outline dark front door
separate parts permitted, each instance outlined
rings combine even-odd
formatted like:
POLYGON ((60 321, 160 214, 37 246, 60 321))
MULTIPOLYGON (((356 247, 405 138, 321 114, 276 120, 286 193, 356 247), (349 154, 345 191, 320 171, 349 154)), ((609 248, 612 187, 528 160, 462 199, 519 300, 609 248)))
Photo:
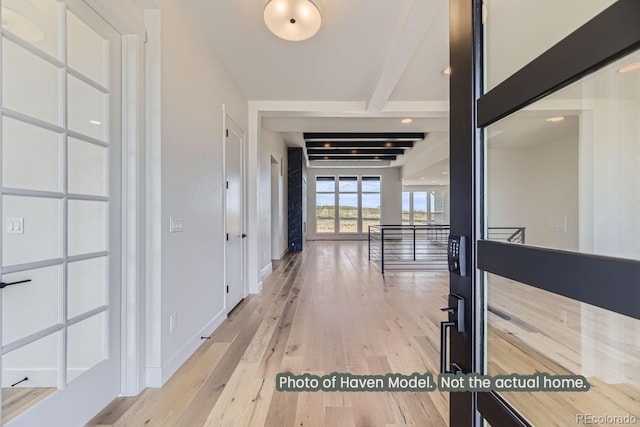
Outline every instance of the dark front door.
POLYGON ((465 300, 465 332, 449 328, 449 354, 445 370, 508 376, 512 374, 583 377, 590 386, 580 391, 492 391, 472 393, 451 393, 451 426, 479 425, 483 418, 492 426, 517 425, 559 426, 563 425, 640 423, 640 352, 640 109, 640 2, 633 0, 542 2, 510 2, 467 0, 451 0, 451 234, 467 236, 467 276, 451 274, 450 291, 465 300), (501 233, 488 232, 500 227, 501 233))

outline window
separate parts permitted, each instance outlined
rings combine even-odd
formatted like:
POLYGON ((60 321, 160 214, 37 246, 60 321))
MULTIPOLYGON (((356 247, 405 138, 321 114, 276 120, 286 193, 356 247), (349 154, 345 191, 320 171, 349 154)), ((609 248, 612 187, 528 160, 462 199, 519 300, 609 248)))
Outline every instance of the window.
POLYGON ((341 176, 339 179, 339 233, 358 233, 358 212, 359 208, 358 197, 358 176, 341 176))
POLYGON ((381 178, 378 176, 363 176, 361 181, 362 189, 361 193, 362 203, 362 232, 367 233, 370 225, 379 225, 381 218, 381 178))
POLYGON ((402 225, 422 225, 447 224, 446 211, 446 196, 445 191, 405 191, 402 195, 402 225))
POLYGON ((380 224, 381 216, 381 176, 368 176, 346 175, 348 176, 332 177, 322 176, 316 177, 316 233, 342 233, 346 234, 361 233, 367 233, 369 225, 380 224))
POLYGON ((335 177, 316 177, 316 229, 317 233, 335 233, 335 177))

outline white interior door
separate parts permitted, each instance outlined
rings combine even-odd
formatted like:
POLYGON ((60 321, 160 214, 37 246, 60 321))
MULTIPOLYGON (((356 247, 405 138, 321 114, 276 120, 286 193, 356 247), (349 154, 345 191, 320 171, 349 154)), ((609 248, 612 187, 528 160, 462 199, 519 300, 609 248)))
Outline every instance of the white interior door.
POLYGON ((244 202, 243 162, 244 158, 244 134, 227 116, 226 120, 227 126, 225 142, 226 203, 226 231, 225 266, 226 308, 229 313, 245 296, 244 261, 244 244, 245 240, 244 227, 244 202))
POLYGON ((80 0, 0 0, 2 19, 1 61, 2 65, 2 116, 0 121, 2 240, 0 244, 2 282, 7 285, 0 291, 1 342, 2 422, 14 426, 58 425, 63 426, 82 425, 120 393, 120 226, 121 46, 119 34, 80 0), (20 388, 28 391, 16 404, 9 399, 20 388), (34 394, 46 397, 29 400, 34 394))

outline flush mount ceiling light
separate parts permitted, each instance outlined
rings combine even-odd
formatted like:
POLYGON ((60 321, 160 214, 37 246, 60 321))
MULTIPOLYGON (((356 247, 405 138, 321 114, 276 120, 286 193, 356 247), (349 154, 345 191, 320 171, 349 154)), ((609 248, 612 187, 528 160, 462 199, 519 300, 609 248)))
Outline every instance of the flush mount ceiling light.
POLYGON ((565 118, 564 116, 558 116, 554 117, 551 117, 545 120, 548 122, 560 122, 566 119, 565 118))
POLYGON ((405 118, 401 120, 401 123, 406 124, 412 123, 413 119, 411 118, 405 118))
POLYGON ((271 32, 280 38, 291 41, 300 41, 308 39, 315 35, 318 31, 321 25, 321 17, 320 12, 316 4, 310 0, 269 0, 264 9, 264 19, 265 23, 271 32))

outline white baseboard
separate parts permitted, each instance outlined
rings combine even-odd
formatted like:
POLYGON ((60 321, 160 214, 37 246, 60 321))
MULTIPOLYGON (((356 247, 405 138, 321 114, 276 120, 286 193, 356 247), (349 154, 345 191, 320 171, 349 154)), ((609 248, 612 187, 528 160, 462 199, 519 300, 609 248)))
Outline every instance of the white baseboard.
POLYGON ((146 387, 151 387, 158 388, 162 386, 162 369, 158 367, 147 367, 145 370, 145 383, 146 387))
POLYGON ((201 345, 203 344, 202 336, 210 336, 216 328, 226 319, 226 311, 223 309, 203 328, 186 344, 163 366, 161 376, 161 385, 164 385, 171 377, 197 349, 201 345))
POLYGON ((272 263, 270 262, 262 268, 260 272, 260 282, 263 282, 272 272, 272 263))

